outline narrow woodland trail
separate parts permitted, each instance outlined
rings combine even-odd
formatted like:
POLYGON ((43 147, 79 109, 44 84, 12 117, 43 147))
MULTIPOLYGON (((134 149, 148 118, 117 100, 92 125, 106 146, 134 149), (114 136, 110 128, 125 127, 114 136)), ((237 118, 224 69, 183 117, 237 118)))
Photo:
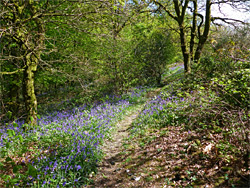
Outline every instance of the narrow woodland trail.
MULTIPOLYGON (((214 145, 213 141, 220 137, 219 133, 208 134, 204 131, 200 131, 186 129, 182 126, 178 126, 169 124, 160 128, 148 128, 144 134, 137 137, 130 137, 130 129, 133 128, 133 120, 135 120, 143 109, 145 105, 142 105, 133 111, 117 124, 116 129, 111 140, 106 141, 102 148, 105 155, 103 160, 99 165, 98 173, 93 179, 93 184, 86 187, 91 188, 160 188, 183 187, 197 187, 207 188, 220 187, 227 188, 231 187, 231 183, 225 180, 225 175, 231 169, 228 167, 220 168, 225 162, 219 158, 218 150, 214 145)), ((236 187, 248 187, 250 181, 246 179, 249 175, 239 177, 235 175, 237 185, 241 185, 236 187)), ((150 100, 159 94, 161 88, 147 93, 146 97, 150 100)))
MULTIPOLYGON (((139 106, 122 120, 117 123, 115 132, 112 135, 112 139, 106 140, 102 148, 103 154, 104 152, 104 157, 101 163, 98 167, 98 171, 97 175, 93 179, 93 184, 89 185, 88 188, 110 188, 117 187, 121 188, 126 187, 126 188, 135 186, 133 182, 139 181, 138 177, 134 176, 130 171, 130 170, 125 167, 127 158, 135 148, 125 149, 124 145, 124 139, 129 138, 129 130, 131 127, 132 123, 137 117, 143 108, 146 102, 144 104, 139 106)), ((161 88, 156 89, 156 90, 148 92, 146 96, 149 101, 153 97, 159 94, 161 90, 161 88)))
POLYGON ((124 186, 120 183, 122 182, 117 175, 118 175, 119 171, 125 170, 121 168, 121 167, 123 163, 124 156, 122 155, 123 149, 123 140, 128 137, 129 133, 128 129, 131 125, 138 115, 141 109, 141 107, 135 111, 133 111, 127 116, 124 119, 117 123, 116 130, 117 131, 113 133, 111 140, 106 140, 103 146, 102 145, 102 149, 105 155, 104 156, 103 160, 99 166, 98 173, 94 178, 94 183, 88 187, 92 188, 96 188, 117 187, 122 187, 124 186))

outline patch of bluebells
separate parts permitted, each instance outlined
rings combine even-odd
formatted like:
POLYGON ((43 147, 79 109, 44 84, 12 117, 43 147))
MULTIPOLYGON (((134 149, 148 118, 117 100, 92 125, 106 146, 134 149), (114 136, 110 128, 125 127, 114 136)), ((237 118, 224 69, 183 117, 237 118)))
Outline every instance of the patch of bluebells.
POLYGON ((135 135, 139 134, 143 134, 145 129, 149 127, 165 127, 170 125, 177 126, 185 124, 187 125, 196 122, 195 117, 196 111, 203 111, 210 108, 212 104, 216 103, 218 99, 215 92, 210 92, 203 89, 195 91, 196 92, 190 91, 191 92, 182 91, 180 87, 176 89, 176 85, 168 85, 167 90, 163 91, 161 94, 155 97, 151 100, 147 102, 144 108, 140 113, 137 119, 133 122, 133 126, 132 133, 135 135))
MULTIPOLYGON (((96 104, 92 108, 88 108, 86 105, 67 111, 56 112, 42 117, 38 120, 38 127, 28 131, 24 132, 22 127, 24 122, 17 122, 15 125, 11 124, 0 130, 2 132, 0 143, 1 148, 5 148, 7 142, 12 142, 11 138, 7 135, 7 130, 14 130, 15 135, 21 135, 24 140, 29 139, 36 143, 39 149, 40 153, 36 158, 30 158, 29 163, 35 168, 37 172, 32 174, 23 181, 29 186, 40 187, 38 186, 47 187, 65 186, 70 187, 82 185, 86 182, 88 176, 91 172, 96 171, 97 163, 101 158, 102 154, 100 149, 100 145, 108 134, 112 127, 116 122, 118 118, 131 104, 128 99, 121 99, 121 96, 119 101, 113 102, 117 99, 111 98, 112 102, 108 101, 96 104)), ((131 93, 129 99, 135 96, 139 97, 144 92, 138 90, 131 93)))
MULTIPOLYGON (((135 97, 139 97, 140 98, 148 89, 148 87, 140 86, 134 88, 130 91, 121 95, 107 94, 109 93, 103 93, 101 97, 96 100, 85 104, 85 107, 94 107, 99 105, 103 103, 104 102, 115 103, 123 99, 124 100, 130 101, 132 104, 137 98, 135 97)), ((77 103, 76 100, 73 98, 64 100, 61 101, 56 103, 52 103, 48 105, 46 105, 46 108, 43 108, 39 107, 39 111, 46 114, 47 112, 51 113, 49 115, 55 114, 56 116, 56 113, 54 109, 57 109, 61 111, 67 110, 72 108, 75 107, 79 108, 81 105, 79 105, 79 104, 81 100, 80 99, 77 103)))
POLYGON ((134 127, 133 125, 132 133, 136 134, 140 134, 142 130, 148 127, 149 126, 155 126, 160 127, 170 125, 175 125, 177 124, 179 119, 182 118, 180 113, 177 113, 180 111, 188 105, 186 100, 182 97, 166 95, 169 97, 165 97, 162 93, 151 100, 147 102, 144 108, 140 113, 138 117, 135 122, 133 122, 134 127))
POLYGON ((183 73, 184 69, 184 65, 174 65, 176 66, 169 67, 169 70, 163 73, 162 76, 163 78, 172 74, 179 74, 183 73))
POLYGON ((142 99, 141 96, 143 96, 149 89, 150 91, 150 87, 140 86, 134 88, 132 88, 134 89, 126 93, 121 96, 121 99, 127 100, 131 103, 136 103, 141 102, 138 100, 142 99))
POLYGON ((176 69, 180 70, 178 69, 184 69, 184 65, 178 65, 176 66, 170 67, 169 69, 173 71, 174 70, 178 70, 176 69))

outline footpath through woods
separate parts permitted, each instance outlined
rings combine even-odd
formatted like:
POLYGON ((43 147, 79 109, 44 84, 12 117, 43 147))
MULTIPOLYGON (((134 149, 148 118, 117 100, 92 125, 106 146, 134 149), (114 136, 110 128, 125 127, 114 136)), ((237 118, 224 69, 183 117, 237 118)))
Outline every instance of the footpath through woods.
MULTIPOLYGON (((183 187, 192 187, 196 188, 200 187, 207 188, 221 187, 226 188, 232 187, 231 185, 235 185, 234 187, 250 187, 250 177, 247 171, 245 171, 240 162, 233 158, 231 163, 225 160, 225 158, 219 153, 219 149, 215 145, 217 141, 223 139, 221 131, 204 129, 200 130, 192 129, 185 129, 183 125, 166 124, 165 126, 152 128, 147 126, 143 121, 142 125, 145 129, 145 133, 134 136, 131 130, 136 131, 135 128, 138 119, 142 118, 145 111, 153 112, 152 106, 148 105, 149 103, 157 105, 161 103, 154 103, 160 98, 159 94, 164 89, 159 88, 147 94, 148 100, 145 104, 139 106, 122 120, 117 125, 117 130, 113 134, 112 139, 106 140, 102 149, 105 155, 103 161, 99 164, 98 173, 92 176, 92 183, 87 188, 112 188, 116 187, 123 188, 160 188, 183 187)), ((233 157, 232 153, 226 152, 227 156, 233 157)), ((176 109, 171 108, 169 112, 176 109)), ((161 120, 156 119, 156 123, 161 120)), ((177 101, 171 101, 174 103, 177 101)))
MULTIPOLYGON (((133 123, 144 108, 147 102, 143 103, 145 104, 139 106, 127 115, 124 119, 117 123, 116 129, 111 138, 104 141, 102 148, 104 155, 102 162, 98 166, 98 173, 95 175, 91 175, 92 182, 93 183, 86 187, 91 188, 114 188, 112 187, 127 188, 135 187, 152 188, 169 187, 169 181, 171 178, 178 181, 181 177, 180 175, 175 173, 175 168, 182 164, 182 157, 174 154, 179 150, 183 150, 183 143, 187 137, 187 133, 181 133, 180 128, 172 126, 165 129, 157 131, 155 130, 151 131, 149 137, 154 138, 153 140, 147 143, 145 147, 141 147, 138 142, 138 138, 131 136, 130 129, 133 129, 133 123)), ((148 102, 155 97, 158 96, 162 88, 158 88, 147 93, 148 102)), ((179 66, 175 67, 179 69, 179 66)))
MULTIPOLYGON (((149 100, 133 111, 117 124, 116 130, 113 134, 112 139, 106 140, 103 147, 104 159, 99 165, 99 172, 91 177, 92 183, 87 188, 111 188, 115 187, 124 188, 162 188, 181 187, 208 188, 221 187, 225 188, 234 187, 250 187, 250 177, 248 168, 246 168, 246 163, 250 161, 242 155, 239 151, 244 150, 244 143, 237 140, 241 136, 239 131, 235 134, 229 134, 228 125, 222 122, 221 124, 213 124, 209 128, 203 122, 207 122, 214 123, 209 119, 215 112, 213 106, 217 107, 219 103, 215 95, 205 91, 203 87, 194 91, 192 90, 184 93, 178 90, 180 86, 176 80, 180 79, 181 73, 177 70, 176 74, 171 74, 165 75, 169 84, 164 87, 149 91, 146 96, 149 100)), ((229 111, 223 111, 225 114, 229 111)))
MULTIPOLYGON (((136 166, 142 162, 137 160, 140 159, 140 154, 145 152, 139 147, 135 145, 131 139, 130 141, 129 133, 130 135, 129 129, 131 129, 133 121, 135 120, 143 108, 145 104, 141 105, 134 110, 122 120, 117 123, 116 129, 111 138, 112 139, 107 139, 102 147, 102 150, 104 154, 104 157, 102 161, 98 166, 98 173, 93 178, 93 183, 87 187, 92 188, 108 188, 117 187, 121 188, 136 187, 160 187, 159 183, 153 182, 153 181, 149 182, 143 177, 143 173, 137 173, 133 170, 132 172, 129 167, 136 166), (135 160, 136 164, 130 164, 131 162, 132 156, 135 160), (127 143, 130 147, 125 147, 127 143)), ((146 96, 150 99, 159 94, 161 88, 159 88, 154 91, 149 92, 146 96)))
MULTIPOLYGON (((175 166, 181 162, 178 158, 173 158, 172 155, 177 148, 176 142, 181 141, 180 129, 177 131, 178 127, 174 127, 171 134, 167 134, 163 135, 159 132, 151 132, 151 136, 157 138, 145 147, 139 147, 137 138, 130 137, 130 131, 133 127, 133 122, 138 116, 146 104, 146 103, 138 107, 117 124, 115 132, 113 134, 111 139, 105 140, 102 149, 104 156, 103 160, 98 166, 98 173, 91 177, 93 182, 87 188, 110 188, 117 187, 121 188, 140 187, 165 187, 167 178, 166 173, 170 176, 175 176, 171 171, 171 166, 175 166), (167 152, 169 152, 167 163, 162 163, 161 160, 164 159, 167 152)), ((146 95, 149 101, 160 93, 162 88, 158 88, 149 92, 146 95)), ((179 66, 174 68, 180 68, 179 66)))
MULTIPOLYGON (((165 187, 169 177, 174 177, 177 181, 182 178, 182 177, 175 174, 173 167, 181 167, 182 160, 180 156, 173 157, 176 151, 184 149, 181 147, 185 141, 185 136, 187 139, 187 133, 180 133, 179 127, 169 127, 168 130, 172 129, 170 134, 160 135, 160 132, 152 132, 151 136, 155 135, 155 140, 142 149, 136 142, 133 142, 133 138, 129 139, 129 129, 131 129, 132 123, 137 117, 140 112, 143 108, 143 106, 141 106, 134 111, 133 111, 121 121, 117 123, 117 129, 113 134, 112 139, 106 140, 102 148, 105 155, 99 166, 97 175, 93 177, 93 183, 87 187, 92 188, 110 188, 117 187, 122 188, 141 187, 156 188, 165 187)), ((152 97, 155 95, 151 93, 148 97, 152 97)), ((159 93, 159 89, 155 92, 159 93)))
POLYGON ((98 174, 94 177, 94 184, 89 187, 98 187, 102 188, 107 187, 122 187, 124 186, 122 178, 123 177, 119 174, 125 170, 122 168, 124 159, 123 151, 124 152, 123 142, 125 138, 128 138, 129 134, 128 128, 129 129, 132 123, 136 118, 141 109, 141 107, 138 108, 127 116, 121 121, 117 123, 116 132, 115 132, 110 140, 106 140, 102 148, 102 152, 103 151, 105 155, 103 159, 103 160, 99 166, 98 174))

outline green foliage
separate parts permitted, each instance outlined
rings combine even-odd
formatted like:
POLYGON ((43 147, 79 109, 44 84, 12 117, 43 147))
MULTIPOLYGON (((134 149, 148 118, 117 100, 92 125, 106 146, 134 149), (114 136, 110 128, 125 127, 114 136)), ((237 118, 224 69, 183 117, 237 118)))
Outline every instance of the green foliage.
MULTIPOLYGON (((125 94, 117 97, 133 104, 140 104, 145 102, 145 98, 141 98, 150 88, 138 88, 130 92, 134 86, 161 84, 165 84, 160 95, 148 102, 138 118, 134 123, 132 132, 136 134, 147 135, 147 129, 160 129, 178 125, 186 130, 194 130, 203 134, 219 135, 221 140, 216 143, 220 159, 229 163, 242 158, 249 150, 248 130, 247 125, 249 121, 250 66, 249 61, 249 28, 245 27, 226 32, 222 31, 215 33, 211 40, 212 46, 206 50, 206 56, 202 58, 199 64, 193 64, 192 73, 184 77, 182 69, 168 70, 169 65, 179 60, 180 53, 176 50, 178 45, 177 34, 167 29, 169 24, 175 27, 163 14, 153 13, 148 14, 144 13, 139 14, 141 6, 137 1, 130 3, 108 1, 104 3, 97 1, 90 3, 59 1, 35 1, 19 1, 24 2, 25 6, 19 6, 16 11, 14 4, 9 3, 11 10, 1 6, 0 22, 2 34, 0 49, 1 53, 0 71, 9 72, 18 70, 24 67, 26 61, 23 55, 28 53, 41 55, 38 68, 35 75, 35 92, 38 98, 38 113, 57 116, 62 112, 73 109, 85 103, 88 108, 80 118, 85 118, 90 112, 89 107, 94 107, 101 102, 112 101, 112 104, 117 102, 117 98, 109 99, 112 93, 125 94), (37 29, 36 16, 41 19, 46 32, 39 35, 37 29), (38 49, 38 38, 44 35, 44 46, 38 49), (32 2, 36 10, 30 9, 28 2, 32 2), (21 17, 16 21, 14 13, 21 17), (27 41, 28 47, 23 44, 22 40, 27 41), (229 154, 234 157, 230 159, 229 154)), ((102 154, 96 150, 91 150, 92 144, 86 144, 86 155, 89 161, 87 162, 78 156, 74 165, 81 165, 81 169, 67 173, 59 168, 64 167, 62 160, 57 168, 61 172, 55 180, 51 174, 42 174, 38 169, 43 167, 14 161, 16 157, 20 157, 31 152, 33 162, 38 162, 42 152, 58 149, 57 157, 64 157, 77 153, 71 151, 72 134, 58 131, 64 122, 63 120, 56 123, 50 123, 46 126, 32 127, 43 135, 34 132, 27 123, 20 128, 25 130, 26 137, 15 131, 18 127, 16 123, 11 124, 15 127, 6 129, 6 138, 3 138, 4 147, 0 147, 1 157, 0 169, 4 169, 6 165, 12 169, 15 177, 4 174, 0 177, 5 181, 7 186, 14 186, 21 178, 25 184, 31 179, 27 177, 40 175, 46 180, 51 180, 51 185, 63 185, 65 175, 69 180, 74 180, 78 174, 82 182, 88 181, 88 174, 96 171, 96 160, 100 159, 102 154)), ((22 83, 25 79, 21 71, 15 74, 1 76, 1 111, 5 116, 4 121, 10 121, 27 114, 22 103, 24 97, 22 83)), ((99 119, 90 118, 91 126, 79 130, 97 136, 99 119)), ((145 138, 140 141, 140 147, 146 147, 154 138, 145 138)), ((41 187, 42 183, 40 178, 35 186, 41 187)), ((103 141, 96 138, 94 143, 103 141)), ((53 161, 55 156, 47 156, 53 161)), ((48 161, 44 160, 44 165, 49 165, 48 161)), ((203 145, 201 141, 196 146, 203 145)), ((76 186, 71 183, 66 186, 76 186)), ((70 123, 74 122, 75 116, 70 123)), ((194 182, 196 177, 192 177, 194 182)))
POLYGON ((209 82, 212 88, 220 93, 222 98, 228 103, 235 106, 239 106, 243 108, 247 107, 250 103, 249 104, 249 99, 250 87, 249 83, 250 78, 249 75, 250 62, 240 62, 228 61, 222 62, 216 61, 211 57, 205 57, 201 59, 201 63, 193 66, 193 78, 195 75, 195 80, 202 82, 209 82))
MULTIPOLYGON (((204 157, 204 149, 201 149, 209 142, 214 144, 215 151, 206 156, 207 160, 216 160, 221 161, 218 168, 227 169, 234 169, 235 164, 247 170, 249 167, 249 116, 249 101, 244 97, 249 95, 249 83, 248 70, 249 64, 245 62, 230 63, 230 67, 225 68, 219 65, 220 62, 213 61, 212 57, 202 60, 203 64, 193 66, 195 73, 179 80, 175 73, 167 77, 166 81, 170 81, 168 85, 164 86, 160 95, 155 97, 151 101, 147 103, 136 121, 134 120, 132 132, 134 136, 138 136, 138 143, 140 146, 147 147, 151 132, 157 131, 161 132, 166 129, 172 130, 174 126, 178 126, 178 130, 180 129, 190 135, 190 139, 192 142, 189 147, 194 149, 192 156, 199 155, 199 157, 204 157), (192 136, 192 132, 200 136, 196 137, 192 136)), ((228 173, 223 180, 230 181, 230 183, 235 184, 234 180, 231 179, 235 177, 231 170, 226 170, 228 173)), ((199 182, 199 176, 196 181, 199 182)))
POLYGON ((167 65, 172 63, 172 61, 175 56, 175 48, 172 42, 170 34, 163 31, 154 31, 148 37, 143 39, 136 47, 134 56, 140 63, 143 66, 142 71, 142 76, 146 79, 148 83, 157 83, 159 86, 161 83, 161 79, 162 75, 165 71, 167 65))

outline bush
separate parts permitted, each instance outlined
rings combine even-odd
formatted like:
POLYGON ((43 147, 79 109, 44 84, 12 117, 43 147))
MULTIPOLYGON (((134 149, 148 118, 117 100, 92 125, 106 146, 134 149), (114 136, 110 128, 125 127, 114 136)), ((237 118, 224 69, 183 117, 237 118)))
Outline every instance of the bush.
POLYGON ((143 74, 143 77, 146 78, 148 83, 157 83, 159 86, 161 83, 161 78, 166 68, 166 65, 172 63, 172 61, 175 56, 175 48, 171 40, 171 38, 170 34, 162 31, 155 31, 146 39, 145 39, 138 44, 135 49, 135 59, 140 62, 143 66, 142 70, 143 74))

